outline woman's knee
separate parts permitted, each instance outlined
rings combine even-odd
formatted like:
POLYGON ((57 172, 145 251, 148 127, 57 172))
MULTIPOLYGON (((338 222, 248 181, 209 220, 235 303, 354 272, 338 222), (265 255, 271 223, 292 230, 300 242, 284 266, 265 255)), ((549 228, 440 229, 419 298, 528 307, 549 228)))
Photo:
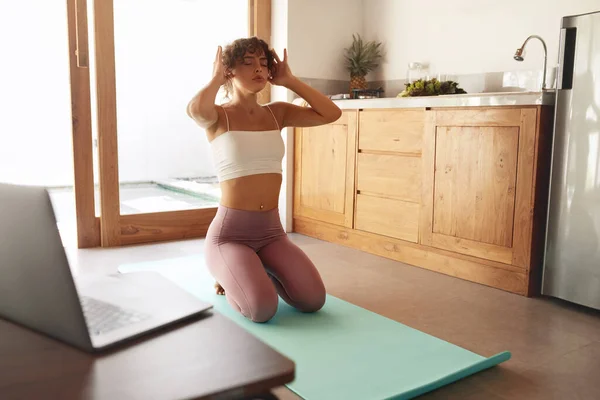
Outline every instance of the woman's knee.
POLYGON ((276 314, 278 307, 278 296, 274 288, 271 290, 263 290, 258 293, 252 293, 248 299, 249 315, 246 316, 254 322, 261 323, 269 321, 276 314))
POLYGON ((303 305, 302 310, 304 312, 314 312, 318 311, 324 307, 326 300, 326 293, 325 289, 322 285, 318 285, 321 286, 313 289, 303 305))

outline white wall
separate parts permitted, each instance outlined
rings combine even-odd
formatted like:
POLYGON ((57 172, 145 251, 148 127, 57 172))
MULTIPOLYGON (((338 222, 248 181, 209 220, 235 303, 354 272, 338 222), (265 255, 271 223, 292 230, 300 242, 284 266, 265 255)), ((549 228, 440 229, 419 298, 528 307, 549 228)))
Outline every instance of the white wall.
MULTIPOLYGON (((272 0, 271 19, 271 38, 270 43, 271 47, 275 49, 279 56, 283 57, 283 50, 287 47, 289 57, 289 39, 290 41, 289 28, 290 23, 289 18, 289 9, 288 0, 272 0)), ((286 101, 288 98, 288 90, 280 86, 272 86, 272 91, 271 93, 273 101, 286 101)), ((302 62, 295 58, 295 66, 302 67, 302 62)), ((290 67, 293 67, 290 59, 290 67)), ((293 69, 293 73, 297 73, 293 69)))
POLYGON ((406 79, 407 63, 414 61, 430 62, 432 73, 465 74, 521 70, 542 70, 543 54, 541 42, 533 40, 527 44, 525 62, 516 62, 512 58, 516 50, 530 34, 538 34, 545 40, 548 47, 548 68, 555 66, 557 59, 560 19, 564 16, 600 10, 599 0, 402 0, 369 0, 364 2, 364 21, 365 35, 369 40, 376 39, 385 42, 387 56, 375 78, 382 79, 406 79))
POLYGON ((352 42, 352 33, 363 33, 363 0, 272 0, 275 3, 288 1, 288 42, 290 61, 290 66, 295 75, 304 78, 313 78, 343 80, 349 79, 348 74, 344 68, 343 49, 349 46, 352 42))
MULTIPOLYGON (((293 170, 293 133, 291 129, 285 128, 282 131, 282 135, 286 148, 286 152, 282 164, 282 168, 283 180, 279 200, 279 209, 281 222, 286 232, 291 232, 292 228, 293 170)), ((270 44, 277 52, 281 56, 286 47, 289 54, 289 13, 288 0, 273 0, 271 14, 271 31, 272 35, 270 44)), ((271 101, 291 101, 291 94, 286 88, 279 86, 272 86, 271 95, 271 101)))

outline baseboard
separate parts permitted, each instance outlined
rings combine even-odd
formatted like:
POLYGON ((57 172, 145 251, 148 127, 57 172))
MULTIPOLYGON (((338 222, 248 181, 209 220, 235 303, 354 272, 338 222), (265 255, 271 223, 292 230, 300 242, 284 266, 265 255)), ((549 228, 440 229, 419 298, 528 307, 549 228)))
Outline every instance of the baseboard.
POLYGON ((525 296, 528 295, 528 275, 526 270, 518 267, 480 259, 403 241, 401 240, 360 231, 317 221, 294 217, 292 231, 329 242, 338 244, 402 262, 409 265, 426 269, 525 296))

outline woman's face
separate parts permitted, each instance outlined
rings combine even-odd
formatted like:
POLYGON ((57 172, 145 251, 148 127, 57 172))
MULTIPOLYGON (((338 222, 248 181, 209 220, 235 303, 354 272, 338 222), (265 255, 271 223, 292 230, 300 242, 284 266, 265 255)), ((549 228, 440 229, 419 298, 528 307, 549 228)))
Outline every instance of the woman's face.
POLYGON ((269 76, 269 72, 267 64, 267 57, 262 53, 257 52, 253 53, 248 52, 244 55, 243 60, 237 62, 235 66, 231 71, 233 83, 237 87, 253 93, 257 93, 263 90, 267 83, 269 76))

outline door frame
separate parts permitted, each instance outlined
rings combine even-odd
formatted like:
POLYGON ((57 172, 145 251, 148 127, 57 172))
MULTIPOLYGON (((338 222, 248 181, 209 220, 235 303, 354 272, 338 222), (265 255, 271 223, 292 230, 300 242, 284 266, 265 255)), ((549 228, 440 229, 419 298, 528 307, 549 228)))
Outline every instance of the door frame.
MULTIPOLYGON (((88 44, 87 0, 67 0, 67 10, 72 121, 73 149, 75 182, 74 187, 75 194, 78 248, 109 247, 199 237, 204 237, 216 212, 216 207, 202 209, 125 215, 120 214, 116 101, 113 0, 93 1, 94 13, 98 140, 100 203, 100 217, 96 217, 95 212, 90 78, 88 44)), ((271 0, 248 0, 249 14, 249 36, 257 36, 269 42, 271 37, 271 0)), ((270 101, 270 85, 260 98, 265 102, 270 101)))
POLYGON ((92 127, 91 122, 91 104, 88 36, 87 5, 87 0, 67 0, 67 12, 69 64, 71 99, 72 139, 74 166, 74 187, 76 215, 77 247, 82 248, 98 247, 100 243, 100 219, 95 216, 92 127))

